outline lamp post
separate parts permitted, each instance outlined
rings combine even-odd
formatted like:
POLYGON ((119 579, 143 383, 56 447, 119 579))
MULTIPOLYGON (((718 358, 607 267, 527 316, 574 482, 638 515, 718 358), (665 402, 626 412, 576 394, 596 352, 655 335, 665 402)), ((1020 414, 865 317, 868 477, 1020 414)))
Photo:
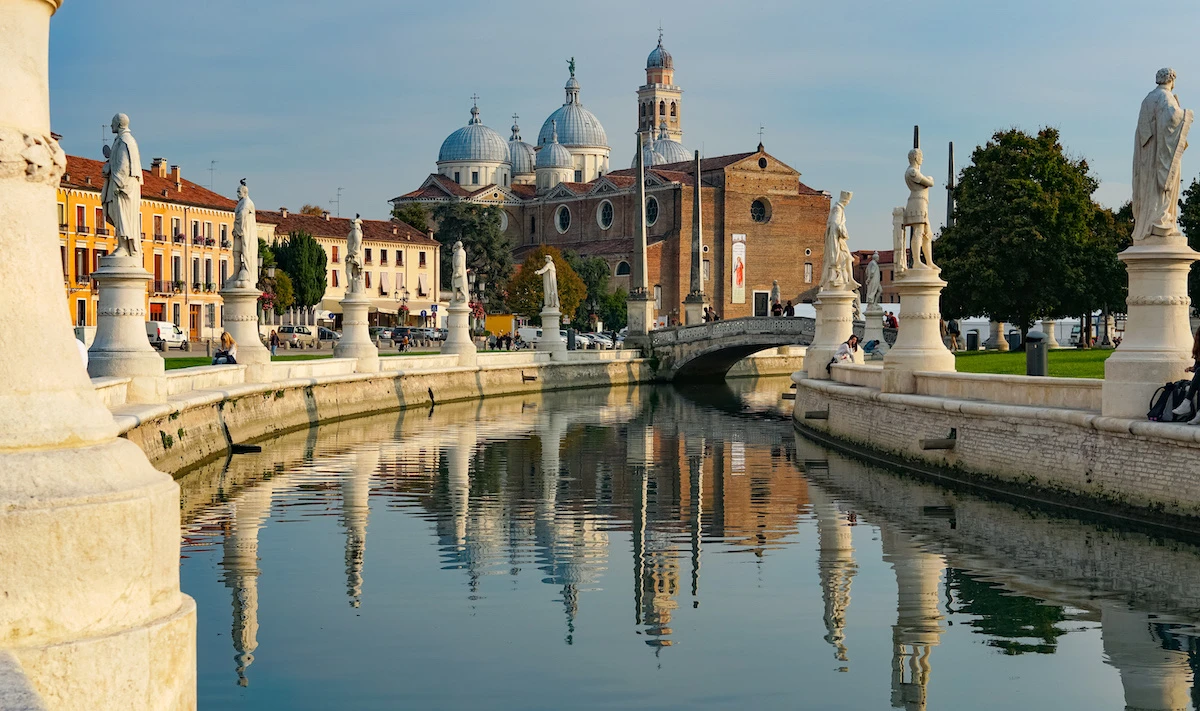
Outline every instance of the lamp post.
POLYGON ((479 321, 478 330, 482 331, 486 329, 486 309, 487 299, 485 294, 486 280, 485 275, 480 274, 477 280, 478 298, 481 314, 479 321))

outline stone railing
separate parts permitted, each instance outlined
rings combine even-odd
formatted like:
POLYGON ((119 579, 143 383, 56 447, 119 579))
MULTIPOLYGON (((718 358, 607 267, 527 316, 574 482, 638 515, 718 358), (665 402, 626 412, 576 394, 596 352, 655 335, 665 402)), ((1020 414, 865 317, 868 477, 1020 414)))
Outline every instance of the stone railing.
POLYGON ((773 317, 748 317, 729 320, 655 330, 650 333, 651 345, 657 347, 707 340, 714 340, 729 336, 760 334, 788 334, 811 339, 815 328, 815 320, 805 317, 785 318, 773 317))
POLYGON ((916 372, 916 394, 966 400, 974 400, 1024 406, 1051 407, 1096 411, 1101 410, 1101 393, 1103 381, 1098 379, 939 372, 916 372))
POLYGON ((834 381, 845 384, 878 389, 882 387, 883 371, 882 365, 865 365, 844 363, 831 365, 831 376, 834 381))
POLYGON ((200 389, 213 389, 235 384, 243 383, 245 379, 244 372, 247 366, 241 365, 217 365, 213 366, 199 366, 167 371, 165 373, 168 396, 181 394, 200 389))

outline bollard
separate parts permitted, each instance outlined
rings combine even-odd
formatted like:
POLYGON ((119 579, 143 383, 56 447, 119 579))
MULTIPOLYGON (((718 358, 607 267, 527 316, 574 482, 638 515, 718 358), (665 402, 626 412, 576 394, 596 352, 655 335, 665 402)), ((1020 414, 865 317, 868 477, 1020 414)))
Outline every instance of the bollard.
POLYGON ((207 358, 212 356, 212 343, 211 339, 205 339, 206 353, 207 358))
POLYGON ((1026 374, 1030 376, 1048 376, 1048 355, 1047 338, 1045 334, 1039 331, 1030 331, 1025 338, 1026 354, 1026 374))

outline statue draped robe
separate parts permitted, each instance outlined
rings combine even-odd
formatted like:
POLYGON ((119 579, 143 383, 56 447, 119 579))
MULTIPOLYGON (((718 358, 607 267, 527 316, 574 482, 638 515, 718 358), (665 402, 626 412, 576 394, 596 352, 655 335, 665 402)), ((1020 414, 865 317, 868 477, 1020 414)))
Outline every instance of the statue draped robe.
POLYGON ((1141 104, 1135 139, 1132 200, 1135 223, 1133 238, 1137 242, 1152 236, 1180 236, 1177 220, 1181 175, 1180 168, 1182 155, 1187 146, 1187 137, 1193 118, 1193 111, 1181 109, 1176 97, 1161 84, 1147 95, 1141 104))
POLYGON ((138 147, 136 141, 128 130, 122 130, 115 138, 103 170, 104 180, 101 198, 106 221, 112 225, 118 244, 118 249, 131 256, 141 253, 140 201, 143 178, 138 147))
POLYGON ((244 281, 246 286, 253 286, 257 280, 257 263, 258 251, 255 207, 248 195, 239 199, 235 209, 234 222, 232 232, 232 242, 233 262, 236 270, 232 278, 235 285, 244 281))
POLYGON ((457 302, 464 303, 468 301, 468 297, 467 293, 468 289, 466 259, 465 251, 460 244, 453 249, 452 258, 452 298, 457 302))

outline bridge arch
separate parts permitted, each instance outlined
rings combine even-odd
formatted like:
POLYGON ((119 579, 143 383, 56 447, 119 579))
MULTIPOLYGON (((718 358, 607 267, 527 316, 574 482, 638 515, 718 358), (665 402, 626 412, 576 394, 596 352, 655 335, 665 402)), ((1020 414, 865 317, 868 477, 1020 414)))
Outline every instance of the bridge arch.
POLYGON ((650 335, 650 355, 659 361, 658 371, 661 378, 672 380, 701 380, 722 379, 735 363, 753 353, 781 346, 811 344, 815 330, 815 321, 811 318, 750 317, 653 331, 650 335))

